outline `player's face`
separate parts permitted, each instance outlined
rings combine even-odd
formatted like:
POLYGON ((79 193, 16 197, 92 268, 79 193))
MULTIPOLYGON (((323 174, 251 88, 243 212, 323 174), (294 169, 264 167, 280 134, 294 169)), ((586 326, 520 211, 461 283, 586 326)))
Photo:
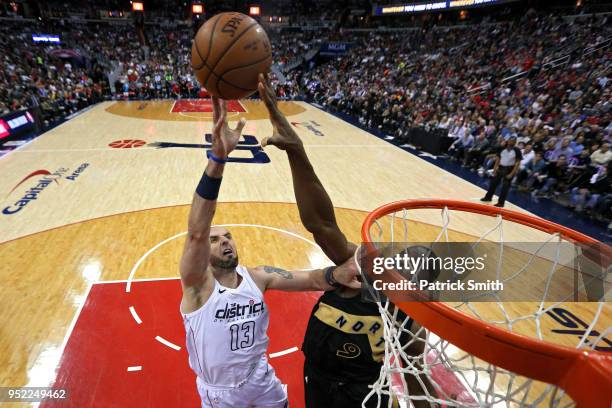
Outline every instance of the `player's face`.
POLYGON ((238 256, 235 243, 230 232, 224 228, 218 227, 212 227, 210 234, 210 243, 211 247, 210 258, 210 262, 213 267, 228 269, 234 269, 238 264, 238 256))

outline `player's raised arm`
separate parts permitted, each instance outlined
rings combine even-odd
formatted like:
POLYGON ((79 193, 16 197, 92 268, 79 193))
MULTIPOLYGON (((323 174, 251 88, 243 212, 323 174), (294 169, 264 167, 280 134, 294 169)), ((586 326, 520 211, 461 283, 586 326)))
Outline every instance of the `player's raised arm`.
POLYGON ((298 270, 292 271, 270 266, 262 266, 251 270, 251 272, 262 291, 269 289, 273 289, 286 291, 331 290, 342 285, 355 289, 359 289, 361 285, 357 278, 359 273, 352 257, 339 266, 334 266, 323 269, 309 270, 298 270))
POLYGON ((351 257, 355 251, 356 246, 348 241, 337 224, 331 199, 317 176, 309 160, 301 140, 277 105, 274 91, 268 79, 261 73, 258 87, 259 95, 264 102, 269 114, 274 129, 271 137, 262 140, 262 146, 273 145, 282 150, 286 151, 291 169, 294 192, 301 220, 306 229, 313 234, 314 239, 328 257, 337 265, 341 264, 351 257))
POLYGON ((229 128, 227 121, 227 110, 225 102, 213 96, 213 124, 211 156, 194 195, 188 221, 188 231, 184 249, 180 264, 180 273, 183 290, 183 312, 198 309, 208 298, 213 287, 211 273, 207 271, 209 263, 210 247, 209 238, 212 220, 214 216, 225 163, 229 154, 237 146, 245 121, 241 120, 235 130, 229 128))

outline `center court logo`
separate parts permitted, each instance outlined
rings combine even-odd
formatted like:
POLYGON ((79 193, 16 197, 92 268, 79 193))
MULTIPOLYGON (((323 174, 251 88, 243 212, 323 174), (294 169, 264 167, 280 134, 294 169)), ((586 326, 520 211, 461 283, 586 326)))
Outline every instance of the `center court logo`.
POLYGON ((37 184, 30 187, 22 196, 22 197, 13 204, 6 207, 1 211, 5 215, 11 215, 19 212, 36 199, 54 182, 59 185, 59 180, 63 179, 72 181, 76 181, 79 176, 90 164, 88 163, 83 163, 70 173, 70 169, 62 167, 53 172, 46 170, 36 170, 25 177, 6 195, 8 196, 18 188, 29 180, 39 176, 43 176, 37 180, 37 184))
MULTIPOLYGON (((267 164, 271 161, 268 155, 265 153, 256 137, 252 135, 245 135, 242 136, 244 140, 239 142, 234 151, 243 151, 252 156, 250 157, 229 157, 227 161, 234 163, 261 164, 267 164)), ((173 148, 204 148, 207 155, 209 158, 210 156, 212 145, 212 135, 209 133, 205 133, 205 144, 191 144, 168 142, 156 142, 150 143, 146 146, 162 149, 173 148)))

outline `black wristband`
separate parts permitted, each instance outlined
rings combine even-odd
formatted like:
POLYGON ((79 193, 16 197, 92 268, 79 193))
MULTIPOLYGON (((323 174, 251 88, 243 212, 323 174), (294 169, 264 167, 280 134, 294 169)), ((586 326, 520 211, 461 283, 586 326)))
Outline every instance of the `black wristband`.
POLYGON ((336 288, 341 286, 341 284, 336 281, 333 276, 333 273, 336 268, 337 270, 337 266, 331 266, 327 268, 326 268, 324 276, 325 276, 325 280, 328 285, 336 288))
POLYGON ((209 200, 216 200, 218 196, 222 179, 223 178, 214 178, 210 177, 204 172, 196 189, 197 194, 204 199, 209 200))

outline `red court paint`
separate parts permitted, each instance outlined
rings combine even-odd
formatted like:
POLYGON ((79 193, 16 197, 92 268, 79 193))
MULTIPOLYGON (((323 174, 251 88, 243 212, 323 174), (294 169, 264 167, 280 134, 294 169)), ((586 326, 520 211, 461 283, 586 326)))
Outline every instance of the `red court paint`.
MULTIPOLYGON (((60 362, 54 387, 67 389, 69 394, 68 400, 62 403, 45 402, 41 406, 92 407, 124 407, 128 406, 167 407, 196 407, 201 405, 195 383, 195 376, 189 367, 187 353, 185 349, 185 334, 179 308, 181 293, 180 282, 176 280, 158 280, 160 281, 133 282, 130 293, 125 293, 125 283, 94 284, 67 344, 60 362), (156 340, 158 335, 182 348, 179 352, 156 340), (137 324, 129 310, 129 306, 134 306, 143 324, 137 324), (127 372, 127 367, 142 366, 142 371, 127 372)), ((270 291, 265 294, 270 313, 270 326, 268 332, 270 339, 269 352, 274 353, 296 346, 300 348, 310 312, 320 294, 315 292, 303 293, 290 293, 270 291)), ((304 408, 302 368, 304 355, 299 351, 270 360, 282 382, 288 385, 291 408, 304 408)))
MULTIPOLYGON (((430 350, 426 357, 427 363, 434 364, 431 369, 431 375, 436 384, 443 390, 444 394, 448 395, 466 405, 476 404, 477 402, 459 380, 455 374, 440 364, 439 353, 435 350, 430 350)), ((443 407, 447 407, 444 404, 443 407)))
MULTIPOLYGON (((212 103, 211 99, 182 99, 175 102, 171 111, 172 113, 191 112, 205 112, 212 113, 212 103)), ((228 112, 246 112, 240 102, 236 100, 227 101, 227 108, 228 112)))
MULTIPOLYGON (((63 402, 45 402, 41 406, 84 407, 199 407, 200 402, 195 383, 195 376, 189 367, 185 343, 185 333, 179 309, 181 294, 180 281, 174 280, 133 281, 130 293, 125 292, 126 282, 93 285, 68 341, 60 362, 54 387, 68 389, 68 399, 63 402), (157 341, 156 335, 182 348, 177 351, 157 341), (133 307, 142 321, 139 325, 130 313, 129 306, 133 307), (142 370, 128 372, 127 367, 142 366, 142 370)), ((269 344, 268 353, 276 353, 296 346, 300 349, 310 313, 320 294, 316 292, 288 292, 268 291, 265 297, 270 313, 269 344)), ((288 386, 291 408, 304 408, 303 373, 303 354, 297 351, 270 360, 282 382, 288 386)), ((473 402, 472 398, 452 373, 438 367, 432 373, 436 381, 449 393, 456 394, 463 402, 473 402)), ((428 361, 435 360, 435 354, 428 354, 428 361)))

